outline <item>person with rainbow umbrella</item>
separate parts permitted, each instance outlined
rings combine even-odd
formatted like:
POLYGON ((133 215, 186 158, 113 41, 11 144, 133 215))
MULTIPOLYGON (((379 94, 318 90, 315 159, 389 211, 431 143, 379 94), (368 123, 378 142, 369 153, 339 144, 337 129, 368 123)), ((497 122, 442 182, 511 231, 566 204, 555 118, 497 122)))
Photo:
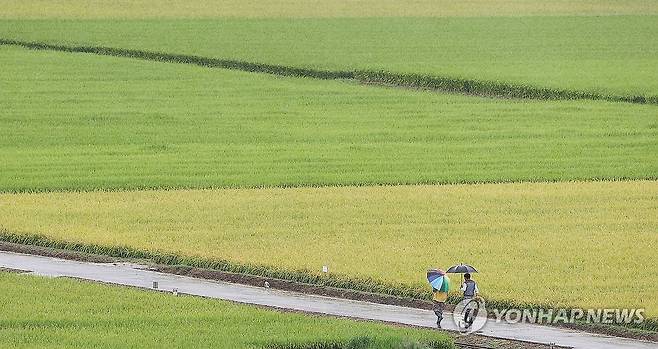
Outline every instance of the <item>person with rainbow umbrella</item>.
POLYGON ((427 279, 429 283, 432 288, 433 294, 433 310, 437 317, 437 327, 441 329, 441 322, 443 318, 443 312, 448 295, 450 283, 449 279, 444 270, 438 269, 432 269, 427 271, 427 279))

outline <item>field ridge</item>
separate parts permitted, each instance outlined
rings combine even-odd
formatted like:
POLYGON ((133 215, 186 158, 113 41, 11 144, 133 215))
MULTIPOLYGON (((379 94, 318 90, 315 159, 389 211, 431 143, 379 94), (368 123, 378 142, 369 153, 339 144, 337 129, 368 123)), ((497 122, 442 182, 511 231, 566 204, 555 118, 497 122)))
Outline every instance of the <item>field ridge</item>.
POLYGON ((353 70, 337 71, 288 66, 244 61, 151 51, 97 46, 72 46, 32 41, 0 38, 0 45, 20 46, 27 49, 56 51, 72 53, 86 53, 100 55, 130 58, 169 63, 188 64, 211 68, 218 68, 283 76, 329 80, 351 80, 359 83, 380 86, 418 89, 485 97, 519 99, 550 100, 575 100, 580 99, 658 105, 658 96, 626 95, 603 94, 597 92, 550 88, 493 81, 419 74, 395 73, 384 71, 353 70))
POLYGON ((384 181, 347 181, 343 183, 325 182, 311 182, 303 181, 298 183, 264 184, 253 185, 249 184, 239 185, 205 184, 175 185, 104 185, 73 187, 64 185, 60 186, 29 187, 25 186, 0 187, 0 194, 24 194, 57 193, 120 192, 151 191, 203 190, 234 189, 271 189, 275 188, 282 189, 313 188, 338 188, 351 187, 355 188, 370 187, 426 186, 427 185, 440 186, 527 183, 564 183, 587 182, 631 182, 658 181, 658 175, 648 175, 650 176, 586 177, 558 178, 545 177, 535 178, 528 177, 511 179, 491 180, 487 179, 467 180, 438 180, 402 181, 396 180, 384 181))
MULTIPOLYGON (((53 239, 39 234, 21 233, 14 233, 0 227, 0 241, 23 245, 50 248, 61 250, 112 257, 132 259, 143 259, 157 264, 207 269, 233 273, 251 275, 325 287, 330 287, 386 295, 414 300, 431 300, 431 292, 425 288, 419 288, 404 284, 336 274, 319 275, 306 269, 290 270, 267 265, 263 265, 233 262, 221 259, 213 259, 198 257, 189 257, 178 254, 144 250, 126 246, 113 246, 53 239)), ((498 310, 520 308, 550 309, 555 308, 555 304, 537 302, 533 303, 522 302, 506 299, 495 299, 487 298, 487 309, 500 309, 498 310)), ((648 331, 658 331, 658 319, 649 316, 642 324, 628 323, 616 323, 612 325, 633 329, 648 331)), ((447 304, 457 304, 462 299, 456 292, 452 292, 448 298, 447 304)))

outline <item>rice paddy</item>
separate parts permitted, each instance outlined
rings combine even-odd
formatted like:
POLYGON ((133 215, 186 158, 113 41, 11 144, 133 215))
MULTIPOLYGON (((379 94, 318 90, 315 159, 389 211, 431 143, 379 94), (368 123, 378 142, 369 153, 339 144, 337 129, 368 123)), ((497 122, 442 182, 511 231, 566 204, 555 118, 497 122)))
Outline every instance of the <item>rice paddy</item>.
POLYGON ((370 345, 356 348, 398 348, 415 343, 433 344, 433 348, 452 348, 451 339, 435 331, 394 327, 371 323, 280 312, 215 300, 192 297, 175 297, 168 293, 149 292, 128 288, 95 284, 69 279, 53 279, 0 272, 0 310, 2 317, 0 331, 0 346, 4 348, 24 348, 28 347, 49 348, 111 348, 124 347, 137 348, 188 347, 192 345, 196 348, 264 348, 276 344, 283 348, 299 348, 316 343, 343 345, 347 348, 349 344, 367 339, 370 345))
POLYGON ((607 179, 656 179, 658 134, 655 106, 587 101, 522 101, 480 98, 297 78, 274 78, 267 75, 91 55, 28 50, 12 47, 1 47, 5 89, 0 90, 0 121, 7 132, 0 140, 0 192, 113 189, 347 185, 540 181, 607 179))
POLYGON ((608 15, 635 14, 639 15, 658 14, 655 4, 647 0, 628 0, 623 2, 608 0, 574 2, 563 0, 542 1, 538 0, 519 0, 513 1, 491 0, 472 0, 457 2, 445 0, 400 1, 386 0, 306 0, 302 1, 272 0, 265 3, 256 0, 234 1, 229 0, 211 1, 206 0, 193 2, 177 0, 138 0, 119 2, 107 0, 94 1, 93 5, 85 5, 73 0, 30 1, 10 0, 2 0, 3 12, 0 13, 0 18, 24 18, 29 19, 52 18, 84 18, 88 19, 107 18, 123 19, 130 18, 220 18, 224 17, 255 18, 281 17, 286 18, 361 17, 450 17, 561 15, 608 15))
POLYGON ((62 20, 0 20, 0 38, 42 42, 113 47, 243 61, 330 70, 347 70, 384 71, 469 79, 607 94, 652 97, 658 97, 658 58, 658 15, 619 16, 569 16, 537 17, 414 18, 397 17, 389 18, 252 19, 230 18, 225 19, 91 20, 82 18, 62 20))
POLYGON ((658 310, 654 297, 658 266, 653 256, 658 244, 658 205, 658 181, 632 182, 596 182, 493 184, 482 185, 256 189, 21 194, 0 194, 2 228, 15 233, 39 234, 51 239, 109 246, 121 246, 213 260, 225 260, 254 265, 268 265, 284 270, 307 269, 319 275, 323 265, 329 265, 332 273, 351 278, 369 278, 393 284, 404 284, 422 291, 427 289, 423 272, 430 267, 446 267, 465 259, 481 268, 477 278, 487 299, 577 307, 646 307, 648 315, 655 316, 658 310), (637 283, 637 269, 620 270, 619 266, 630 263, 643 270, 644 283, 637 283), (590 285, 587 291, 582 290, 582 283, 590 285))
MULTIPOLYGON (((286 272, 315 274, 325 264, 339 280, 373 279, 375 286, 400 285, 422 295, 428 289, 422 277, 426 268, 468 261, 482 269, 477 277, 485 297, 500 304, 560 305, 570 307, 641 307, 654 321, 658 315, 656 260, 658 221, 658 7, 655 1, 448 1, 184 1, 173 0, 95 1, 93 5, 71 0, 33 1, 0 0, 0 233, 5 238, 27 236, 26 241, 70 243, 175 255, 188 260, 220 261, 286 272), (626 270, 627 265, 639 266, 645 282, 637 283, 637 268, 626 270), (77 47, 92 53, 66 53, 77 47)), ((17 326, 5 329, 7 345, 22 346, 21 338, 32 335, 33 345, 52 343, 80 324, 54 316, 63 303, 53 304, 45 326, 53 333, 36 334, 25 317, 32 304, 6 304, 17 326)), ((117 327, 98 323, 109 335, 91 335, 70 345, 114 343, 117 327)), ((51 282, 74 293, 125 291, 62 281, 51 282)), ((9 281, 12 298, 29 294, 23 280, 0 276, 9 281)), ((370 333, 376 327, 360 327, 352 332, 326 334, 344 341, 357 332, 370 333)), ((316 321, 300 316, 290 320, 316 327, 316 321)), ((209 333, 202 340, 234 340, 209 333)), ((34 288, 52 281, 30 281, 34 288)), ((194 315, 201 302, 187 309, 194 315)), ((224 322, 245 323, 233 317, 224 322)))

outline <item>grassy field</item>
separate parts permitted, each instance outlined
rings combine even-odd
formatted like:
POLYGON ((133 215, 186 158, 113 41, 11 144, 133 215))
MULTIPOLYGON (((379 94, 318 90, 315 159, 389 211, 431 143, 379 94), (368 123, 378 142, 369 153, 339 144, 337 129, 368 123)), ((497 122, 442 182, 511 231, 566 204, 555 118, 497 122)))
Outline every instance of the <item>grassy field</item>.
POLYGON ((658 96, 658 42, 658 16, 638 15, 634 16, 571 16, 545 17, 411 18, 244 19, 96 20, 77 19, 67 20, 0 20, 0 38, 75 44, 98 45, 204 56, 298 67, 308 67, 333 70, 379 70, 473 79, 620 95, 658 96))
POLYGON ((188 347, 192 345, 196 348, 261 348, 275 343, 299 344, 321 342, 348 343, 360 337, 370 337, 372 346, 366 348, 401 348, 400 344, 413 342, 436 343, 436 348, 452 348, 451 339, 435 331, 399 328, 379 324, 326 318, 289 313, 284 313, 220 301, 191 297, 175 297, 170 294, 147 292, 135 289, 95 284, 74 280, 45 278, 0 272, 0 311, 2 315, 0 330, 0 346, 4 348, 163 348, 188 347))
POLYGON ((198 0, 194 1, 172 0, 141 0, 123 1, 97 0, 92 3, 83 3, 73 0, 33 0, 28 2, 17 0, 0 0, 0 6, 3 10, 0 14, 0 18, 192 18, 240 17, 244 18, 283 17, 287 18, 328 17, 398 17, 403 16, 426 17, 502 16, 561 15, 585 15, 658 14, 658 7, 652 0, 627 0, 623 1, 605 0, 575 1, 559 0, 470 0, 457 2, 446 0, 418 0, 412 1, 376 0, 271 0, 266 2, 255 0, 222 0, 218 1, 198 0))
POLYGON ((265 75, 82 54, 70 54, 1 47, 0 62, 3 68, 3 87, 0 91, 0 127, 12 131, 0 137, 0 191, 119 189, 154 187, 219 187, 324 185, 525 181, 606 178, 655 179, 658 167, 658 132, 655 106, 578 101, 562 102, 532 102, 489 99, 417 91, 360 86, 338 82, 290 78, 275 78, 265 75))
POLYGON ((654 255, 658 245, 658 181, 627 182, 524 183, 475 185, 264 189, 20 194, 0 194, 0 227, 15 233, 38 233, 53 239, 113 246, 123 246, 203 258, 278 267, 288 271, 303 268, 319 273, 322 265, 329 265, 331 272, 350 277, 364 277, 426 289, 425 269, 438 266, 444 268, 465 260, 478 267, 481 273, 476 276, 483 294, 489 299, 584 307, 646 307, 648 316, 658 316, 658 301, 655 297, 658 265, 654 255), (642 270, 642 282, 637 282, 638 270, 642 270))

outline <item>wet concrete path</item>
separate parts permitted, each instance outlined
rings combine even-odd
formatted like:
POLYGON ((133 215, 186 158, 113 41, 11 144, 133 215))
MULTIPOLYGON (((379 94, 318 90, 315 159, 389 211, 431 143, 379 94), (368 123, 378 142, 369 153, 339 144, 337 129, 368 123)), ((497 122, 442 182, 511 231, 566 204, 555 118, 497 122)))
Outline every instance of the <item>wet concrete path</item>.
MULTIPOLYGON (((0 267, 25 270, 37 275, 52 277, 64 276, 151 289, 155 280, 158 284, 158 288, 167 291, 177 290, 181 293, 227 300, 238 302, 314 313, 390 322, 427 327, 435 327, 435 316, 432 311, 320 296, 200 279, 145 270, 145 266, 126 263, 92 263, 8 252, 0 252, 0 267)), ((554 344, 578 348, 615 349, 633 348, 640 349, 658 349, 658 343, 612 337, 540 325, 497 323, 493 320, 489 320, 479 334, 487 336, 554 344)), ((457 330, 450 313, 446 313, 442 324, 445 329, 457 330)))

